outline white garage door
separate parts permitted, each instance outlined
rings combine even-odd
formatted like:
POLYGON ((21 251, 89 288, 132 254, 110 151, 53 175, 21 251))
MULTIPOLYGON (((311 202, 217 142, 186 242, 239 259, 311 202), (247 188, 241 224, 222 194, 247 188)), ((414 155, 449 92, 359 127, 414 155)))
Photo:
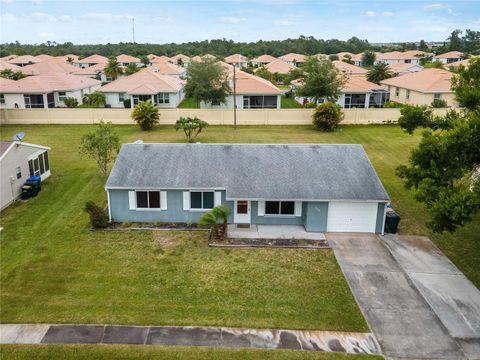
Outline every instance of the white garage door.
POLYGON ((329 232, 368 232, 373 233, 375 232, 378 203, 350 202, 330 202, 328 207, 327 230, 329 232))

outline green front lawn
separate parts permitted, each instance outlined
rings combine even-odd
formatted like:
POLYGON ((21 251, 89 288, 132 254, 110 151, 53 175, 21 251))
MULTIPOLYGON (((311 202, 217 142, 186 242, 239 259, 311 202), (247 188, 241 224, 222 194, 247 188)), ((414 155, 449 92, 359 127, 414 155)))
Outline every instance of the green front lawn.
POLYGON ((257 360, 362 360, 380 360, 384 357, 369 355, 350 355, 338 353, 326 353, 309 351, 281 350, 241 349, 230 349, 199 347, 155 346, 121 345, 7 345, 1 345, 0 350, 0 359, 27 360, 33 359, 40 360, 60 359, 67 360, 101 360, 105 359, 130 360, 155 359, 188 360, 221 360, 225 359, 238 360, 248 359, 257 360))
POLYGON ((292 98, 288 98, 284 95, 281 95, 281 107, 282 109, 297 108, 302 108, 301 104, 299 104, 296 100, 292 98))
POLYGON ((194 109, 198 109, 199 107, 198 102, 193 98, 184 98, 178 106, 178 108, 194 109))

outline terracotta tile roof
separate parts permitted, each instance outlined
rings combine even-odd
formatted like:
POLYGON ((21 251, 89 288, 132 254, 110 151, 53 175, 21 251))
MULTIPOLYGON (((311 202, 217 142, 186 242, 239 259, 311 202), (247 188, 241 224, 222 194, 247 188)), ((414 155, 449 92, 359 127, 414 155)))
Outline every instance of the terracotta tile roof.
POLYGON ((191 58, 192 61, 199 62, 203 61, 204 58, 212 59, 216 59, 216 57, 212 55, 208 54, 200 56, 198 56, 198 55, 191 58))
POLYGON ((413 59, 424 56, 429 56, 433 54, 416 50, 410 50, 403 52, 397 51, 382 53, 377 53, 376 61, 377 60, 404 60, 413 59))
POLYGON ((40 61, 50 60, 54 59, 54 57, 46 54, 39 54, 41 55, 37 55, 36 58, 40 61))
MULTIPOLYGON (((236 70, 236 94, 242 94, 275 95, 282 94, 282 91, 279 89, 269 81, 262 78, 245 72, 240 70, 236 70)), ((228 73, 228 78, 231 82, 233 79, 233 70, 229 68, 228 73)), ((233 87, 231 91, 233 91, 233 87)))
POLYGON ((6 78, 0 77, 0 88, 4 86, 5 85, 11 84, 17 82, 14 80, 8 79, 6 78))
POLYGON ((11 60, 17 57, 18 57, 18 55, 10 54, 12 55, 8 55, 0 58, 0 60, 6 61, 11 60))
POLYGON ((461 52, 457 51, 451 51, 449 52, 434 56, 435 59, 441 59, 456 58, 460 58, 464 56, 465 55, 461 52))
POLYGON ((334 54, 338 56, 339 60, 343 60, 341 59, 343 58, 347 55, 348 55, 352 58, 356 55, 350 52, 340 52, 336 54, 334 54))
POLYGON ((122 54, 116 57, 116 58, 118 62, 123 63, 138 63, 142 61, 139 58, 128 55, 122 54))
POLYGON ((248 60, 246 57, 240 54, 234 54, 224 58, 224 60, 226 63, 230 63, 230 64, 239 62, 239 63, 243 62, 247 62, 248 60))
POLYGON ((279 57, 281 59, 285 61, 294 62, 292 61, 300 62, 304 62, 306 57, 306 56, 302 54, 290 53, 279 57))
POLYGON ((343 73, 351 75, 364 75, 369 71, 361 67, 346 63, 346 62, 340 60, 336 60, 332 62, 336 68, 337 69, 343 73))
POLYGON ((41 61, 37 58, 33 56, 29 55, 25 55, 21 56, 18 56, 8 61, 9 63, 14 64, 21 64, 36 63, 41 61))
POLYGON ((433 93, 438 92, 452 92, 451 87, 451 79, 454 74, 448 71, 441 69, 433 69, 425 69, 421 71, 407 74, 400 76, 384 80, 380 83, 387 85, 393 86, 421 92, 433 93))
POLYGON ((106 57, 99 55, 95 54, 82 59, 78 59, 73 62, 76 63, 90 63, 94 64, 101 63, 107 63, 109 59, 106 57))
POLYGON ((0 88, 0 92, 5 93, 45 93, 57 91, 69 91, 81 89, 101 84, 101 82, 94 79, 75 76, 70 74, 52 72, 33 76, 29 76, 6 85, 1 84, 0 88))
MULTIPOLYGON (((289 64, 282 60, 278 59, 277 59, 273 61, 264 66, 268 71, 272 73, 287 74, 290 70, 295 69, 295 66, 289 64)), ((259 68, 254 71, 257 71, 261 68, 259 68)))
POLYGON ((46 73, 54 72, 63 73, 72 73, 76 72, 79 68, 70 64, 62 62, 54 61, 50 61, 46 60, 48 61, 44 61, 22 67, 22 71, 24 74, 35 75, 46 73))
POLYGON ((270 55, 266 54, 265 54, 253 59, 253 62, 262 63, 269 63, 274 61, 278 59, 270 55))
POLYGON ((468 67, 470 62, 470 59, 475 58, 475 56, 473 56, 469 59, 467 59, 459 61, 453 62, 445 65, 448 67, 453 66, 451 67, 456 67, 460 65, 463 65, 464 67, 468 67))
POLYGON ((419 70, 423 69, 423 67, 417 64, 405 63, 393 63, 395 64, 390 64, 388 65, 388 69, 394 73, 399 74, 410 72, 409 69, 414 68, 420 68, 419 70))
POLYGON ((151 66, 152 70, 153 70, 161 74, 168 75, 180 75, 185 73, 186 72, 185 68, 182 67, 168 62, 163 63, 159 62, 151 66))
POLYGON ((178 54, 172 57, 171 56, 171 61, 172 60, 176 63, 181 59, 183 63, 189 63, 191 61, 190 57, 187 56, 183 54, 178 54))
POLYGON ((355 92, 359 93, 370 92, 374 90, 386 90, 386 86, 380 85, 367 81, 366 78, 357 76, 350 76, 345 84, 342 89, 342 92, 355 92))
POLYGON ((12 64, 3 60, 0 60, 0 71, 2 71, 6 69, 9 69, 15 72, 19 72, 18 71, 22 72, 23 67, 18 66, 14 64, 12 64))
POLYGON ((107 66, 107 63, 99 63, 85 68, 81 68, 75 67, 75 71, 71 73, 77 75, 96 75, 99 73, 103 72, 105 67, 107 66))
POLYGON ((159 56, 154 55, 153 57, 149 58, 151 64, 159 63, 174 62, 171 58, 168 57, 163 55, 159 56))
POLYGON ((132 91, 136 94, 141 94, 137 91, 143 90, 150 91, 146 94, 165 92, 178 92, 183 88, 184 82, 174 76, 172 76, 161 74, 148 67, 141 70, 133 74, 116 80, 100 88, 99 91, 104 92, 122 92, 129 93, 132 91))

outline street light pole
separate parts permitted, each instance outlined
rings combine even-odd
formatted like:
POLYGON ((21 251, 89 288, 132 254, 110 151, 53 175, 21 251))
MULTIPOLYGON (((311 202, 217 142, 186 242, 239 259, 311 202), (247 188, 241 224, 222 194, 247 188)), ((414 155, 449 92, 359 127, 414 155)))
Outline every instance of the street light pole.
POLYGON ((234 130, 236 130, 236 122, 237 124, 236 117, 236 112, 237 108, 236 101, 236 70, 235 63, 233 63, 233 87, 234 105, 234 130))

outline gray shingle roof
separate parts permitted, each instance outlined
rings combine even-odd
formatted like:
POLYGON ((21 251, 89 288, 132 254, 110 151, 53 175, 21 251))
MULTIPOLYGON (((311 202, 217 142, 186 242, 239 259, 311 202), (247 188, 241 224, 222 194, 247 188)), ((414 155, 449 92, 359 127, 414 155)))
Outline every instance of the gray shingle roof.
POLYGON ((145 189, 208 189, 213 188, 226 189, 226 198, 318 200, 388 200, 388 196, 365 152, 361 145, 307 144, 272 145, 268 144, 148 144, 124 144, 121 149, 107 182, 106 188, 145 189))

